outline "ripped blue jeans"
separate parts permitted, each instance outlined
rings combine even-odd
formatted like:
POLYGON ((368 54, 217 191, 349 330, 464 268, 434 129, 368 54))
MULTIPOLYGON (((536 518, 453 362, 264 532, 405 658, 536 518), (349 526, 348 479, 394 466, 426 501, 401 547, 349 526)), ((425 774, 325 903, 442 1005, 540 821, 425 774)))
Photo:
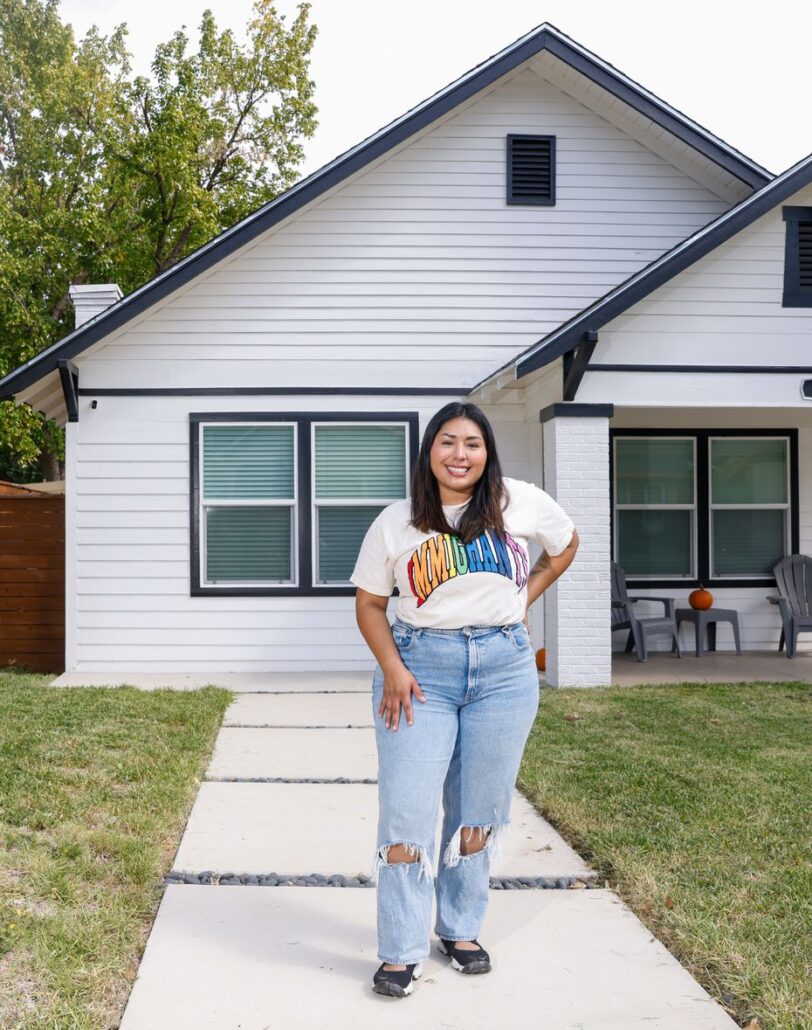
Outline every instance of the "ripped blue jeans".
POLYGON ((425 704, 412 695, 413 725, 409 726, 402 710, 398 730, 387 729, 378 712, 383 693, 383 673, 378 665, 373 678, 372 701, 379 764, 378 779, 379 817, 372 877, 377 885, 378 958, 388 964, 412 964, 428 958, 432 899, 436 895, 435 934, 450 940, 477 939, 487 906, 490 868, 503 845, 509 822, 511 800, 523 751, 539 706, 539 684, 532 645, 523 622, 505 626, 467 626, 454 630, 418 628, 396 619, 391 630, 403 661, 427 697, 425 704), (388 848, 395 844, 405 844, 413 862, 388 861, 388 848), (439 866, 435 864, 435 837, 441 796, 443 812, 439 866), (465 840, 481 850, 461 855, 460 838, 465 827, 465 840), (484 847, 473 827, 489 830, 484 847))

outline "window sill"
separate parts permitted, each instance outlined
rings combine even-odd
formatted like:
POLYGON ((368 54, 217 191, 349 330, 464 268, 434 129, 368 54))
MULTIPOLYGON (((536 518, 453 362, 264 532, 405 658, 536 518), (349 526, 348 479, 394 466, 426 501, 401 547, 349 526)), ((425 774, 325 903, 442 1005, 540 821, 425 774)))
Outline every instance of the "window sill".
POLYGON ((355 596, 356 590, 355 586, 330 586, 314 587, 310 586, 302 587, 287 586, 271 587, 243 587, 235 584, 235 586, 213 587, 214 586, 199 587, 193 586, 190 590, 190 596, 208 596, 212 597, 231 596, 276 596, 280 597, 299 596, 317 597, 322 596, 344 596, 351 597, 355 596))
POLYGON ((750 588, 776 588, 775 580, 772 575, 762 577, 705 579, 701 580, 697 579, 690 580, 682 579, 644 579, 627 577, 626 584, 629 592, 650 588, 662 588, 691 590, 698 589, 700 585, 711 591, 715 589, 750 588))

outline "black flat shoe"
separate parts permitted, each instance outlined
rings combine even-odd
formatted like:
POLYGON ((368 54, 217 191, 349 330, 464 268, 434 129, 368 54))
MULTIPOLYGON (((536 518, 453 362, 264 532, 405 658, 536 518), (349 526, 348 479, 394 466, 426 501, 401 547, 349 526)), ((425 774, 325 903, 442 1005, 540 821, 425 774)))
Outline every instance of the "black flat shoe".
POLYGON ((477 949, 461 949, 456 947, 457 942, 441 938, 437 948, 442 954, 451 957, 452 968, 464 974, 477 974, 491 972, 490 956, 479 944, 477 940, 471 942, 477 945, 477 949))
POLYGON ((422 973, 422 963, 407 964, 405 970, 385 970, 383 962, 373 977, 373 989, 377 994, 396 997, 405 997, 413 991, 413 981, 417 981, 422 973))

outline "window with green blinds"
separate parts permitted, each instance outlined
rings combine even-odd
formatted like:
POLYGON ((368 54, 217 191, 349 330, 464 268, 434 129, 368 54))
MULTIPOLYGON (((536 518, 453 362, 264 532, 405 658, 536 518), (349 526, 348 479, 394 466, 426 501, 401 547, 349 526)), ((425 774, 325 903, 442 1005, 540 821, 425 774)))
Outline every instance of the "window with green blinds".
POLYGON ((618 504, 641 505, 672 505, 679 504, 694 505, 694 440, 688 439, 617 438, 616 443, 616 495, 618 504))
POLYGON ((377 515, 390 503, 407 496, 410 472, 409 447, 417 428, 417 415, 385 412, 343 416, 329 412, 295 414, 287 412, 249 417, 192 415, 193 493, 199 499, 193 524, 193 554, 200 556, 194 567, 192 593, 216 592, 217 586, 229 587, 229 593, 310 593, 341 593, 354 589, 349 579, 366 532, 377 515))
POLYGON ((367 530, 384 506, 364 506, 355 507, 318 507, 318 583, 348 582, 367 530))
POLYGON ((407 495, 407 438, 405 425, 357 424, 314 424, 313 430, 315 558, 314 582, 321 584, 348 583, 363 539, 371 523, 385 506, 407 495))
POLYGON ((655 579, 748 580, 770 579, 775 563, 793 550, 794 533, 792 469, 796 467, 792 432, 768 431, 751 435, 702 429, 663 435, 613 434, 613 555, 631 577, 655 579))
POLYGON ((295 581, 294 525, 295 521, 295 426, 288 424, 220 424, 202 426, 202 475, 201 492, 205 547, 205 581, 209 583, 266 583, 289 584, 295 581))
POLYGON ((253 507, 219 507, 208 509, 206 521, 207 541, 207 573, 210 582, 263 581, 279 583, 290 582, 293 576, 291 521, 291 509, 287 507, 253 507))
POLYGON ((294 494, 294 427, 290 425, 208 425, 203 427, 203 500, 260 498, 293 500, 294 494))
POLYGON ((315 499, 320 500, 337 498, 370 499, 396 499, 404 496, 406 469, 406 426, 364 425, 315 425, 315 499))
POLYGON ((614 441, 615 552, 617 560, 628 576, 668 576, 689 578, 696 575, 695 531, 696 519, 695 446, 693 438, 618 437, 614 441))
POLYGON ((748 438, 711 438, 710 443, 710 476, 712 555, 712 571, 715 576, 769 575, 777 562, 787 553, 788 519, 789 508, 788 441, 784 438, 748 438))

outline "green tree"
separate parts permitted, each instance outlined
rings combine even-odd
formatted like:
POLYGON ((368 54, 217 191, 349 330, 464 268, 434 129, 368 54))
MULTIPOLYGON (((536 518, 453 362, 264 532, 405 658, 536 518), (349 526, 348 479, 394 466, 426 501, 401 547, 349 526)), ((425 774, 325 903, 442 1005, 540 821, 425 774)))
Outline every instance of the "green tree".
MULTIPOLYGON (((149 76, 132 77, 124 23, 107 38, 94 26, 77 45, 71 25, 60 22, 57 0, 0 0, 0 267, 0 378, 72 330, 74 317, 68 291, 71 284, 116 281, 126 295, 294 184, 304 152, 302 142, 314 133, 317 122, 308 62, 317 31, 308 21, 311 6, 302 2, 289 25, 270 0, 255 0, 244 43, 239 43, 230 29, 219 33, 211 10, 203 12, 196 52, 186 53, 189 41, 182 29, 157 48, 149 76)), ((28 406, 4 400, 0 404, 0 477, 33 482, 65 458, 62 430, 28 406)))

